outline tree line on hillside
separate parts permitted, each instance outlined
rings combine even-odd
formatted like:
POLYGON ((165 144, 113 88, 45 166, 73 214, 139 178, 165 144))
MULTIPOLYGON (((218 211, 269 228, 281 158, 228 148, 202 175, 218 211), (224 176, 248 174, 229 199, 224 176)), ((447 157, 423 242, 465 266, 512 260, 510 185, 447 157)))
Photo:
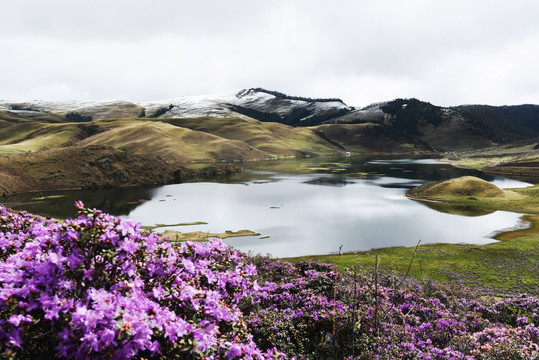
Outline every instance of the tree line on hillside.
POLYGON ((303 108, 295 108, 289 113, 284 115, 280 115, 277 113, 269 111, 264 111, 233 104, 227 104, 227 107, 231 110, 263 122, 276 122, 292 126, 314 126, 336 117, 343 116, 351 111, 348 109, 341 109, 334 111, 326 111, 318 113, 312 113, 314 111, 303 108))
POLYGON ((174 106, 171 104, 167 107, 162 107, 156 110, 153 114, 148 117, 152 118, 156 118, 160 116, 165 114, 167 112, 171 110, 174 106))
POLYGON ((539 131, 539 105, 527 104, 522 105, 504 106, 498 107, 499 111, 504 114, 510 118, 514 121, 520 124, 528 127, 534 130, 539 131))
POLYGON ((421 135, 417 125, 421 122, 432 124, 436 126, 442 123, 443 119, 442 108, 433 105, 427 102, 424 102, 414 98, 408 99, 396 99, 381 107, 381 108, 385 113, 393 116, 392 120, 394 127, 402 131, 407 134, 416 135, 421 135))
POLYGON ((421 126, 428 124, 439 126, 444 122, 460 116, 465 120, 466 131, 468 134, 483 135, 496 143, 506 143, 539 136, 539 105, 504 106, 468 105, 446 108, 440 107, 414 98, 406 99, 399 98, 387 103, 381 107, 382 111, 390 116, 390 122, 392 126, 406 134, 417 136, 421 136, 421 126))
POLYGON ((92 116, 88 115, 81 114, 76 112, 69 112, 64 116, 69 120, 75 122, 90 122, 93 120, 92 116))
POLYGON ((467 105, 454 108, 466 118, 479 132, 486 133, 493 142, 500 143, 504 143, 516 141, 537 136, 539 136, 539 105, 534 109, 523 105, 522 106, 500 107, 484 105, 467 105))
POLYGON ((279 98, 291 100, 296 100, 310 102, 339 102, 344 104, 344 102, 339 98, 313 98, 296 96, 292 96, 276 91, 269 90, 261 88, 257 87, 259 88, 253 88, 249 89, 254 91, 266 93, 277 97, 279 98))

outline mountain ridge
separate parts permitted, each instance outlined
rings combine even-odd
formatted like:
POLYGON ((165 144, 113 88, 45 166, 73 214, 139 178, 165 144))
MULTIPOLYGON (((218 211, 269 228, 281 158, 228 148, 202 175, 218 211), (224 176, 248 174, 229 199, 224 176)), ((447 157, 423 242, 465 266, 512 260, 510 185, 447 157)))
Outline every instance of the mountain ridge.
POLYGON ((364 107, 347 106, 341 98, 312 98, 288 95, 280 92, 261 88, 250 88, 217 94, 186 96, 169 99, 136 103, 123 100, 69 101, 35 101, 18 102, 0 101, 0 112, 7 112, 32 117, 42 114, 64 116, 70 113, 75 113, 95 119, 129 117, 135 116, 157 118, 214 116, 223 117, 242 115, 246 112, 250 112, 248 116, 261 121, 269 120, 260 117, 266 116, 272 121, 295 126, 311 126, 326 123, 350 123, 376 121, 387 121, 389 117, 410 113, 405 107, 412 104, 414 109, 418 109, 418 104, 422 104, 423 109, 436 109, 447 114, 452 112, 472 114, 477 117, 481 111, 490 111, 534 130, 539 130, 539 105, 530 104, 497 106, 472 104, 447 107, 438 106, 413 98, 400 98, 371 104, 364 107))
MULTIPOLYGON (((12 102, 0 101, 0 129, 14 123, 39 121, 48 123, 75 122, 88 122, 97 120, 127 118, 152 119, 168 122, 172 119, 200 118, 256 120, 262 122, 279 123, 297 128, 344 124, 368 124, 371 126, 358 127, 350 131, 367 131, 372 134, 385 136, 398 142, 421 144, 422 150, 449 151, 486 147, 539 137, 539 106, 530 104, 507 106, 473 105, 462 105, 451 107, 443 107, 413 98, 401 98, 372 104, 362 108, 347 105, 340 98, 311 98, 287 95, 281 92, 259 88, 250 88, 220 94, 188 96, 148 102, 134 103, 122 100, 82 101, 50 101, 12 102)), ((337 147, 348 148, 339 139, 331 138, 317 130, 318 134, 337 147)))

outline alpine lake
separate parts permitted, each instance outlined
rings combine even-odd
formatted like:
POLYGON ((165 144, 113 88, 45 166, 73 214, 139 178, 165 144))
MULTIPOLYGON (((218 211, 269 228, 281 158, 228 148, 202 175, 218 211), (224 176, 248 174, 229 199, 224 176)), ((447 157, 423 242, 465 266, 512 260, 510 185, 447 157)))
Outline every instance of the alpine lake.
POLYGON ((133 219, 145 226, 159 226, 153 231, 166 231, 221 233, 246 229, 253 231, 260 235, 228 238, 224 241, 235 248, 248 253, 284 257, 327 254, 358 251, 397 246, 414 246, 418 243, 459 243, 480 245, 494 242, 493 238, 497 233, 528 227, 521 214, 502 211, 490 211, 469 207, 458 207, 435 203, 424 203, 411 200, 404 195, 408 189, 430 181, 444 180, 465 175, 473 175, 492 182, 501 188, 527 187, 531 184, 517 180, 488 175, 476 170, 460 169, 433 159, 351 156, 347 157, 289 159, 241 163, 245 170, 229 178, 212 181, 192 182, 154 187, 117 188, 112 189, 57 191, 15 195, 4 200, 3 204, 16 210, 24 210, 40 215, 63 218, 76 216, 74 202, 81 199, 87 207, 96 208, 120 217, 133 219))

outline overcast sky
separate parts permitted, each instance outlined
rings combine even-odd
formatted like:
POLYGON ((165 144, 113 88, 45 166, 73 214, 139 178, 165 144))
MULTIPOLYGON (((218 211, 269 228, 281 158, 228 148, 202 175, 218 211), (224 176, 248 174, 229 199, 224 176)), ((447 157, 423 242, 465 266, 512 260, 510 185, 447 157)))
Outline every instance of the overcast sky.
POLYGON ((139 102, 186 96, 217 93, 252 87, 261 87, 293 95, 311 97, 339 97, 350 105, 359 106, 400 97, 414 97, 442 106, 477 103, 496 105, 530 103, 539 104, 539 0, 304 0, 191 0, 2 0, 0 28, 0 100, 78 100, 117 99, 139 102))

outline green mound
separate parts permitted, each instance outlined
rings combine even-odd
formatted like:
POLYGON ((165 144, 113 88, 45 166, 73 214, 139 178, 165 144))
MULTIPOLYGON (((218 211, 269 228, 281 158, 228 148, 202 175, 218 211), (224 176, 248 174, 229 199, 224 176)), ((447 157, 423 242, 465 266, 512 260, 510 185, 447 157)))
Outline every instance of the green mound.
POLYGON ((465 198, 473 197, 476 198, 500 198, 505 196, 504 191, 497 187, 497 186, 479 178, 471 176, 465 176, 440 182, 428 183, 415 188, 407 192, 408 196, 412 197, 430 199, 465 198))

